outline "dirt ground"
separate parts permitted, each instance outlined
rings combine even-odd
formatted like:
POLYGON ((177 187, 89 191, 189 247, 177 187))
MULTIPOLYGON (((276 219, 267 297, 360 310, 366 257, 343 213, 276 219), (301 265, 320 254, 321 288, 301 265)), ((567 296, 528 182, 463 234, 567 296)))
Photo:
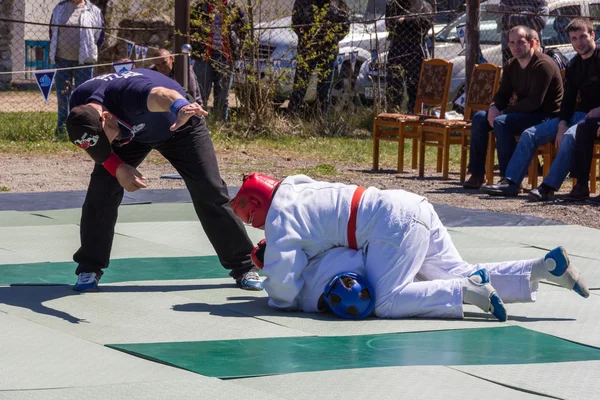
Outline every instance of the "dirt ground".
MULTIPOLYGON (((569 179, 553 201, 542 203, 528 202, 525 193, 516 198, 494 198, 472 190, 467 191, 459 184, 457 172, 451 175, 450 180, 443 181, 440 174, 427 170, 424 179, 419 179, 413 169, 399 175, 393 170, 372 171, 369 164, 336 163, 334 173, 322 176, 315 172, 315 167, 328 161, 305 155, 292 154, 273 150, 255 154, 230 148, 217 148, 217 154, 223 179, 231 186, 241 185, 242 174, 258 171, 280 178, 297 173, 305 173, 316 179, 345 182, 387 189, 398 188, 411 191, 425 196, 431 201, 471 209, 479 209, 536 216, 566 223, 600 228, 600 206, 584 203, 569 203, 561 199, 572 187, 569 179)), ((76 151, 47 155, 26 155, 0 154, 0 203, 3 196, 9 196, 13 193, 86 190, 93 163, 83 152, 76 151)), ((161 174, 177 173, 159 153, 152 153, 139 169, 148 180, 148 188, 153 189, 185 188, 182 180, 160 179, 161 174)))

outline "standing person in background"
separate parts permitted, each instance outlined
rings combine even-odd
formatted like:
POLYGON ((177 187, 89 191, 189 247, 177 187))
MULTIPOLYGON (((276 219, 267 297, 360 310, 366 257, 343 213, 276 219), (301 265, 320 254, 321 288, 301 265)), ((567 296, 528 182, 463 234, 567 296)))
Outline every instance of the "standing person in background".
POLYGON ((542 30, 546 27, 549 11, 548 0, 500 0, 499 7, 501 14, 499 14, 501 31, 502 59, 502 64, 505 65, 512 55, 508 46, 508 32, 514 27, 520 25, 525 26, 536 31, 540 40, 540 44, 543 46, 542 30))
POLYGON ((98 50, 104 42, 105 36, 103 29, 92 29, 96 28, 104 28, 104 18, 99 8, 87 0, 64 0, 57 4, 52 12, 49 30, 50 44, 50 61, 57 69, 55 77, 58 105, 58 120, 55 135, 60 139, 66 136, 65 124, 68 113, 69 98, 73 90, 82 83, 93 77, 93 67, 60 70, 64 68, 71 68, 86 65, 92 65, 98 61, 98 50))
POLYGON ((191 39, 195 52, 193 57, 194 63, 193 68, 200 86, 201 94, 207 108, 210 92, 213 87, 213 113, 220 119, 226 122, 229 118, 229 93, 232 83, 234 61, 239 58, 249 23, 245 11, 231 0, 200 0, 191 11, 191 39))
POLYGON ((320 111, 323 115, 326 113, 335 70, 333 66, 339 48, 337 43, 349 33, 350 17, 350 10, 345 0, 295 0, 292 13, 292 28, 298 37, 297 56, 297 61, 292 94, 288 106, 288 112, 297 113, 304 104, 305 95, 312 75, 317 71, 317 100, 320 111))
MULTIPOLYGON (((163 57, 157 60, 151 69, 157 71, 174 80, 174 57, 169 50, 162 48, 158 50, 158 56, 163 57)), ((203 101, 198 82, 195 73, 191 64, 189 65, 188 82, 188 87, 186 91, 198 104, 203 105, 203 101)))
POLYGON ((426 15, 409 16, 414 14, 431 13, 433 8, 427 1, 419 0, 390 0, 386 6, 386 27, 389 33, 390 46, 387 63, 387 96, 388 112, 400 108, 403 102, 405 85, 408 96, 407 113, 413 113, 415 105, 418 84, 422 62, 425 58, 425 46, 428 32, 432 27, 432 16, 426 15))

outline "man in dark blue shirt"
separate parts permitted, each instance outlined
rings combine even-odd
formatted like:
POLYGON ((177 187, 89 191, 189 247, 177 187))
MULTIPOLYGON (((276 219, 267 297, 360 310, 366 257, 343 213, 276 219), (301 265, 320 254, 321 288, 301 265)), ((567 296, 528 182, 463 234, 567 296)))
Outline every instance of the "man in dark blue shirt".
POLYGON ((156 149, 172 164, 183 178, 190 193, 198 217, 222 264, 242 289, 263 290, 262 282, 250 259, 253 246, 243 226, 230 210, 226 185, 221 178, 212 142, 203 117, 208 114, 198 103, 186 101, 184 90, 178 83, 156 71, 138 69, 128 72, 104 75, 85 82, 73 92, 70 102, 71 111, 67 119, 67 130, 71 141, 88 152, 96 164, 94 168, 82 212, 81 225, 81 246, 73 258, 78 264, 76 272, 78 279, 73 289, 80 291, 96 290, 103 269, 108 267, 118 209, 125 190, 132 192, 146 187, 145 177, 136 169, 151 150, 156 149))

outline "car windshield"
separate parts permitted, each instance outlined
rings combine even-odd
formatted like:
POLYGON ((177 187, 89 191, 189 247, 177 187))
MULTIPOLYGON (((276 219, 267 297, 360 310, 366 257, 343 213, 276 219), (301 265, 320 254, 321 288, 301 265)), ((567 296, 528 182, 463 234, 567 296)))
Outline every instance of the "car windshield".
POLYGON ((349 0, 348 4, 356 21, 379 19, 385 15, 386 0, 349 0))
MULTIPOLYGON (((500 14, 492 13, 482 10, 480 16, 480 42, 483 44, 499 44, 501 39, 501 34, 498 28, 498 20, 500 14)), ((457 27, 466 24, 466 15, 464 14, 442 29, 436 36, 436 41, 447 42, 459 42, 457 27)))
MULTIPOLYGON (((581 15, 581 11, 579 5, 566 5, 568 6, 559 7, 550 11, 551 16, 548 18, 546 27, 542 30, 542 38, 544 45, 561 45, 570 43, 568 36, 566 33, 566 27, 572 18, 565 16, 581 15)), ((483 44, 500 44, 501 38, 501 33, 498 24, 500 20, 500 14, 492 12, 497 5, 493 4, 482 4, 480 27, 480 42, 483 44)), ((464 14, 457 19, 442 29, 436 36, 436 41, 447 42, 458 42, 459 39, 457 31, 457 27, 466 24, 466 15, 464 14)))

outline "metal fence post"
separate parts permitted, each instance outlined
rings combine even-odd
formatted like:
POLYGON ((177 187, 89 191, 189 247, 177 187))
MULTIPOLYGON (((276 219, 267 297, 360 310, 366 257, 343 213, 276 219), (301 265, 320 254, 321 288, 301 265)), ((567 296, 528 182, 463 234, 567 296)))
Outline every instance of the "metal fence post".
MULTIPOLYGON (((190 27, 190 0, 175 0, 175 28, 176 32, 175 39, 175 50, 177 53, 181 52, 183 45, 189 43, 190 27)), ((184 56, 175 57, 175 78, 187 91, 188 87, 188 76, 189 66, 188 57, 184 56)))
POLYGON ((465 70, 466 74, 465 79, 465 93, 468 93, 468 89, 474 66, 479 62, 480 48, 480 31, 479 27, 480 23, 480 0, 467 0, 466 7, 467 12, 466 27, 466 65, 465 70))

